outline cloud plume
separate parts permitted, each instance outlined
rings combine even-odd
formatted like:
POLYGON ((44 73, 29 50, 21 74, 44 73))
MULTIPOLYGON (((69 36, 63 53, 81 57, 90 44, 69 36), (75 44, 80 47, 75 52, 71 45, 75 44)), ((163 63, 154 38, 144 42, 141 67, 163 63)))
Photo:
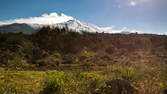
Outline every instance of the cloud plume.
POLYGON ((66 21, 74 19, 73 17, 69 16, 66 15, 62 13, 60 16, 55 12, 48 14, 46 14, 46 13, 39 17, 35 17, 23 18, 11 20, 4 21, 0 21, 0 25, 3 25, 15 23, 20 23, 35 24, 44 24, 45 25, 54 24, 66 22, 66 21))
POLYGON ((123 32, 136 33, 136 32, 139 33, 145 33, 143 31, 137 30, 133 30, 129 29, 126 27, 121 28, 117 29, 113 27, 102 27, 104 28, 100 28, 104 31, 106 32, 104 33, 119 33, 123 32))

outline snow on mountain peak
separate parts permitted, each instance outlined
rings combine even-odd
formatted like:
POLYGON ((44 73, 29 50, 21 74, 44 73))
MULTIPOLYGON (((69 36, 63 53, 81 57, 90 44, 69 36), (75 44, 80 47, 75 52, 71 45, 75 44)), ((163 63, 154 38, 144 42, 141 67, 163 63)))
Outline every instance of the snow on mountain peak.
POLYGON ((99 27, 93 24, 89 24, 89 23, 82 22, 70 16, 66 15, 63 13, 60 15, 59 15, 55 12, 48 14, 46 13, 38 17, 34 17, 24 18, 17 19, 4 21, 0 21, 0 26, 3 25, 7 25, 15 23, 19 23, 20 24, 24 23, 29 25, 35 29, 41 28, 41 27, 45 26, 58 27, 62 28, 63 27, 69 27, 67 28, 72 29, 79 32, 82 31, 94 32, 95 34, 95 32, 102 33, 102 32, 107 33, 121 33, 126 31, 127 34, 127 32, 131 33, 138 32, 140 33, 142 31, 130 30, 125 27, 120 29, 116 29, 113 27, 99 27))
POLYGON ((49 25, 54 24, 66 22, 69 20, 73 20, 74 18, 70 16, 68 16, 62 13, 60 16, 55 12, 48 14, 43 14, 42 16, 38 17, 23 18, 15 19, 14 20, 0 21, 0 25, 4 25, 16 23, 20 23, 33 24, 34 24, 49 25))

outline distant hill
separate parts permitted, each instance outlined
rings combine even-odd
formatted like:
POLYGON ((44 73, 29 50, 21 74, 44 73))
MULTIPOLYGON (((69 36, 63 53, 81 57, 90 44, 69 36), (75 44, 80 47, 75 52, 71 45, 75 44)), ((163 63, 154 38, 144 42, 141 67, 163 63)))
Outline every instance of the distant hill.
POLYGON ((6 33, 10 32, 17 33, 22 32, 28 34, 26 33, 30 33, 36 30, 27 24, 23 24, 13 23, 14 24, 0 26, 0 32, 2 33, 6 33))

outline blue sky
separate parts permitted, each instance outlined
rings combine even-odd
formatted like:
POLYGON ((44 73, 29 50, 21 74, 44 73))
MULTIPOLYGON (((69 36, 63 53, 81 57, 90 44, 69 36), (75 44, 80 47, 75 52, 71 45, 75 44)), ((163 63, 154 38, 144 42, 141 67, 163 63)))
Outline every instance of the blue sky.
POLYGON ((1 21, 6 20, 20 18, 34 17, 39 16, 45 13, 49 13, 53 12, 62 13, 69 15, 82 21, 88 22, 100 26, 111 26, 117 28, 122 28, 126 27, 129 29, 141 30, 141 31, 157 33, 163 33, 167 32, 167 0, 0 0, 0 19, 1 21))

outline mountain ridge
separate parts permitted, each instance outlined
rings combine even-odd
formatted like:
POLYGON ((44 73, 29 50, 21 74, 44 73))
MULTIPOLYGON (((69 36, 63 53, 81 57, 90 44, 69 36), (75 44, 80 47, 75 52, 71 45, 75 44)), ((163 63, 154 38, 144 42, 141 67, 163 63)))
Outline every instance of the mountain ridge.
MULTIPOLYGON (((66 27, 73 30, 77 32, 88 31, 86 32, 97 33, 118 33, 125 34, 124 31, 116 32, 109 32, 112 30, 106 30, 103 28, 97 26, 93 24, 91 24, 84 22, 78 21, 80 20, 72 19, 74 20, 69 20, 65 22, 54 24, 37 24, 21 23, 14 23, 5 25, 1 25, 0 28, 0 32, 6 33, 11 32, 16 33, 21 32, 26 33, 30 33, 36 30, 46 26, 54 27, 58 27, 61 28, 66 27)), ((126 34, 130 34, 131 32, 126 31, 126 34)))
POLYGON ((0 26, 0 32, 3 33, 10 33, 8 32, 16 33, 23 32, 21 33, 26 33, 27 34, 32 32, 36 30, 35 29, 29 25, 24 23, 22 24, 16 23, 14 23, 12 24, 0 26))
POLYGON ((0 26, 3 27, 5 25, 12 25, 14 23, 22 24, 26 24, 30 26, 32 26, 30 27, 36 30, 45 26, 56 27, 60 27, 60 28, 64 27, 68 27, 68 28, 78 32, 83 31, 91 32, 96 33, 94 32, 103 33, 122 33, 124 31, 128 31, 129 33, 133 33, 136 31, 130 31, 125 28, 121 29, 114 29, 111 27, 100 27, 96 25, 80 21, 80 20, 74 18, 74 17, 63 14, 60 15, 60 16, 56 13, 52 13, 48 14, 43 14, 42 16, 38 17, 23 18, 10 20, 4 21, 0 21, 0 26))

